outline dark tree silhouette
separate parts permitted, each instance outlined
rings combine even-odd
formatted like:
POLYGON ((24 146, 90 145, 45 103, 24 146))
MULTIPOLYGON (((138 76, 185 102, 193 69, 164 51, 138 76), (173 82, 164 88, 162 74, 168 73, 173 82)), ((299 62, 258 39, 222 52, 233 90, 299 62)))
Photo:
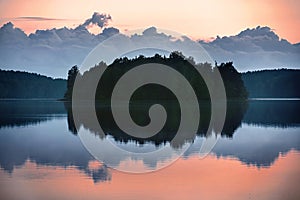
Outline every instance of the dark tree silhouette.
POLYGON ((219 71, 222 77, 224 84, 226 92, 227 98, 232 99, 245 99, 248 97, 248 93, 245 87, 240 73, 234 68, 233 63, 234 62, 229 62, 225 63, 222 63, 219 65, 216 64, 219 71))
MULTIPOLYGON (((181 52, 172 52, 169 57, 163 56, 156 54, 151 57, 140 56, 130 59, 126 57, 116 59, 108 66, 102 62, 88 70, 80 77, 78 87, 79 97, 87 98, 85 87, 79 88, 83 85, 88 85, 89 81, 97 76, 97 70, 107 67, 100 79, 96 91, 95 100, 95 105, 88 106, 95 106, 98 120, 102 128, 105 133, 111 135, 118 141, 126 142, 133 140, 139 143, 152 142, 158 145, 172 140, 179 126, 181 118, 181 112, 178 100, 172 91, 165 87, 157 84, 147 84, 140 87, 134 92, 130 99, 129 106, 130 114, 133 120, 136 123, 142 126, 149 124, 150 120, 148 113, 150 107, 154 104, 159 104, 163 106, 168 114, 165 124, 161 131, 154 136, 146 139, 137 138, 126 134, 118 127, 114 120, 110 106, 111 95, 119 79, 130 70, 139 65, 151 63, 163 64, 177 71, 185 77, 195 92, 199 101, 201 119, 197 134, 204 135, 207 133, 211 115, 211 105, 209 92, 205 82, 197 70, 204 70, 208 73, 216 73, 216 68, 218 68, 224 81, 225 88, 228 98, 243 100, 241 101, 228 104, 229 109, 226 115, 227 121, 225 122, 223 135, 232 136, 233 132, 240 124, 246 108, 245 100, 247 97, 247 93, 245 89, 240 75, 234 68, 232 63, 223 63, 219 66, 213 66, 209 63, 198 63, 197 65, 192 57, 186 58, 181 52)), ((97 135, 99 132, 98 127, 94 127, 90 121, 91 119, 83 114, 78 121, 86 128, 97 135)), ((71 131, 76 135, 76 129, 72 120, 71 112, 68 112, 70 119, 69 123, 71 131)), ((186 140, 193 140, 193 138, 185 138, 175 145, 181 146, 186 140)), ((174 84, 178 84, 175 79, 174 84)), ((180 90, 180 84, 178 86, 180 90)))
POLYGON ((63 98, 66 88, 66 80, 60 79, 55 79, 34 73, 23 72, 19 71, 11 71, 13 70, 8 71, 0 69, 0 98, 54 98, 56 99, 63 98))
POLYGON ((73 66, 68 72, 67 86, 67 90, 64 96, 65 99, 71 99, 72 97, 72 93, 74 84, 76 77, 79 72, 79 70, 77 66, 77 65, 73 66))
POLYGON ((278 69, 276 70, 266 70, 242 73, 242 78, 245 84, 245 86, 249 94, 249 97, 254 98, 300 98, 300 92, 299 88, 300 82, 300 70, 292 69, 278 69))

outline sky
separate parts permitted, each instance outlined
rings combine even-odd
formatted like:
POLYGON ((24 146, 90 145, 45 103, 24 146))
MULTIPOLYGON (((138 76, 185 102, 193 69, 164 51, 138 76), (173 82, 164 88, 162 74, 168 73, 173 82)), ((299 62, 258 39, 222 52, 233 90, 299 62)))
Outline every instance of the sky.
POLYGON ((223 36, 234 35, 247 28, 252 28, 259 25, 264 26, 268 26, 275 30, 280 37, 286 39, 292 43, 296 43, 300 42, 300 1, 296 0, 276 0, 278 1, 267 0, 263 1, 257 0, 248 1, 244 0, 212 0, 208 1, 200 0, 187 0, 183 1, 175 0, 154 0, 150 1, 132 0, 89 0, 85 1, 65 0, 0 0, 0 26, 9 21, 11 21, 27 33, 33 33, 37 29, 42 29, 59 28, 65 26, 70 28, 75 27, 82 23, 95 12, 111 14, 112 20, 109 25, 118 28, 122 32, 153 26, 171 30, 184 34, 194 39, 201 39, 208 40, 217 36, 223 36), (21 18, 23 17, 33 17, 31 18, 21 18))

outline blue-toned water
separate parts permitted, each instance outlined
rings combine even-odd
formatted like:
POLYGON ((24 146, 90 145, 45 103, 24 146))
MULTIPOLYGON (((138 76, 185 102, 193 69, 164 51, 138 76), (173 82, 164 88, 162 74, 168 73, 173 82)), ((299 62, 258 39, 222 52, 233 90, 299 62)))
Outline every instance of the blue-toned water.
POLYGON ((299 190, 294 186, 300 179, 300 100, 251 100, 241 107, 235 102, 227 108, 232 110, 227 117, 223 133, 218 135, 219 139, 209 155, 204 158, 199 159, 199 151, 203 142, 207 137, 200 127, 199 132, 193 140, 183 141, 181 146, 173 147, 169 142, 155 138, 142 142, 121 134, 108 124, 104 122, 109 128, 104 138, 98 137, 88 123, 82 122, 82 128, 92 137, 103 142, 111 142, 123 149, 130 151, 150 152, 166 146, 170 152, 175 151, 187 144, 191 145, 177 161, 165 168, 155 171, 166 162, 169 162, 168 154, 157 159, 137 160, 111 153, 109 163, 99 161, 92 156, 82 143, 73 123, 73 119, 66 103, 52 100, 0 100, 0 193, 3 199, 49 199, 66 198, 75 199, 88 198, 104 198, 113 199, 117 197, 127 199, 153 198, 158 196, 162 198, 181 196, 198 199, 202 195, 211 192, 212 199, 243 199, 252 197, 259 199, 271 198, 278 199, 300 196, 299 190), (141 174, 124 173, 114 169, 119 167, 123 169, 134 167, 138 169, 146 168, 156 172, 141 174), (211 186, 217 185, 227 187, 227 191, 223 188, 215 188, 215 192, 195 187, 195 184, 211 186), (170 192, 167 197, 156 185, 160 185, 170 192), (264 183, 257 188, 257 180, 264 183), (181 190, 171 193, 180 186, 181 190), (232 179, 228 180, 229 173, 232 179), (127 189, 132 186, 136 189, 127 189))

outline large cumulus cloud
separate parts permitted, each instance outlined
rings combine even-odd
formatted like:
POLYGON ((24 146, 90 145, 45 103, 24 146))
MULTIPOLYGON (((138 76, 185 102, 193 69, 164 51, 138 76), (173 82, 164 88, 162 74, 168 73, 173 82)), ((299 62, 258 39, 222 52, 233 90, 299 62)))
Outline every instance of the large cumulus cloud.
MULTIPOLYGON (((17 28, 10 22, 4 25, 0 29, 0 68, 5 69, 9 69, 31 71, 55 77, 66 77, 66 73, 71 66, 76 64, 80 65, 86 56, 97 44, 114 35, 119 33, 118 29, 111 27, 107 27, 111 19, 110 15, 94 13, 91 18, 84 21, 84 23, 73 29, 65 28, 46 30, 38 30, 34 33, 27 36, 21 29, 17 28), (102 32, 96 35, 91 33, 87 29, 89 25, 96 25, 102 28, 102 32)), ((199 42, 212 58, 219 63, 222 62, 233 61, 239 71, 255 70, 273 68, 300 68, 300 44, 291 44, 287 40, 281 39, 268 27, 257 27, 252 29, 247 29, 236 35, 222 38, 218 37, 211 42, 199 42)), ((191 51, 196 42, 185 37, 177 38, 157 31, 156 27, 152 27, 139 34, 136 34, 129 37, 124 35, 123 39, 128 41, 129 45, 135 42, 144 42, 146 45, 154 42, 163 45, 170 45, 178 43, 183 43, 191 51)), ((194 56, 192 51, 191 56, 194 56)))
POLYGON ((27 71, 31 71, 55 77, 66 77, 66 73, 71 65, 80 64, 88 53, 100 42, 113 35, 119 33, 118 29, 111 27, 105 28, 111 19, 110 15, 94 13, 92 17, 84 21, 84 23, 73 29, 64 27, 64 28, 45 30, 39 30, 27 36, 21 29, 17 28, 10 22, 3 25, 0 29, 0 68, 27 71), (102 28, 102 32, 96 35, 89 32, 87 28, 91 24, 96 25, 102 28))
POLYGON ((289 43, 286 39, 281 39, 268 27, 262 27, 258 26, 258 27, 251 29, 247 29, 241 32, 237 35, 228 37, 217 37, 214 41, 206 43, 207 42, 200 42, 203 46, 216 61, 221 62, 225 62, 229 60, 233 61, 238 70, 242 71, 281 68, 300 68, 300 50, 299 45, 289 43))

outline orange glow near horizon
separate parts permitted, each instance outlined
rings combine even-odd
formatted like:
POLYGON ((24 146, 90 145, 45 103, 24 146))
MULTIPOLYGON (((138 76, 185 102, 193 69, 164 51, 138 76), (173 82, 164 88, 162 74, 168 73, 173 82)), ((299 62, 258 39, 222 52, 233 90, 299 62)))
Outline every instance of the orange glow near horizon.
POLYGON ((58 0, 49 1, 45 0, 11 0, 8 4, 6 1, 0 0, 0 25, 12 20, 14 24, 29 33, 33 32, 37 29, 43 29, 66 26, 69 27, 76 27, 95 12, 106 13, 111 15, 113 19, 109 26, 113 26, 118 28, 122 31, 127 29, 131 30, 153 26, 176 31, 187 35, 194 39, 206 39, 217 36, 234 35, 247 28, 253 28, 259 25, 272 27, 280 37, 288 40, 293 43, 300 42, 300 11, 300 1, 284 0, 273 1, 269 0, 264 1, 256 0, 252 1, 226 0, 217 1, 217 0, 208 1, 202 0, 190 0, 184 1, 168 0, 164 1, 154 0, 150 2, 142 2, 139 0, 119 1, 115 0, 106 1, 92 0, 88 1, 58 0), (16 20, 15 18, 25 16, 51 18, 60 20, 27 21, 21 20, 16 20))
MULTIPOLYGON (((9 175, 1 169, 0 174, 3 180, 0 184, 1 194, 6 194, 7 199, 40 199, 62 199, 66 198, 75 199, 114 199, 118 198, 121 199, 175 199, 235 199, 299 199, 300 193, 298 188, 300 179, 299 175, 300 171, 300 154, 293 150, 284 156, 280 156, 270 168, 259 168, 243 165, 240 161, 228 158, 218 158, 211 156, 201 160, 197 157, 192 157, 186 160, 180 159, 165 170, 143 174, 131 174, 110 170, 112 174, 111 180, 107 182, 94 183, 87 175, 74 167, 67 168, 50 166, 38 166, 34 163, 27 161, 25 165, 14 169, 11 175, 9 175)), ((94 166, 98 164, 94 160, 90 165, 94 166)))

